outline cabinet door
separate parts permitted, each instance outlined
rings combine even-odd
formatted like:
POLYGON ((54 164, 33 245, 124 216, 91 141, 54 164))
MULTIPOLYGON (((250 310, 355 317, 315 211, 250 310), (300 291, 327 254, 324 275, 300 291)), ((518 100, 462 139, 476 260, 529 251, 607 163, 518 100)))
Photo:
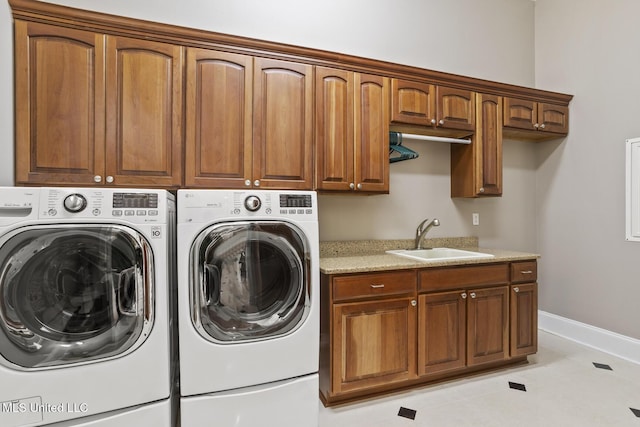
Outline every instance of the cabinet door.
POLYGON ((545 103, 537 103, 537 115, 539 127, 538 129, 545 132, 550 132, 562 134, 568 134, 568 119, 569 115, 567 106, 563 106, 545 103))
POLYGON ((512 357, 528 355, 533 354, 537 352, 537 283, 529 283, 525 284, 511 285, 510 306, 510 348, 512 357))
POLYGON ((477 93, 476 98, 476 132, 472 139, 472 143, 468 145, 458 144, 451 144, 451 197, 501 196, 502 190, 502 97, 477 93))
POLYGON ((437 126, 442 128, 466 130, 472 132, 475 130, 475 92, 459 89, 437 86, 437 126))
POLYGON ((509 357, 509 286, 499 287, 469 291, 467 321, 467 366, 504 360, 509 357))
POLYGON ((420 376, 444 372, 458 368, 463 368, 466 364, 466 302, 467 294, 463 291, 455 291, 442 293, 420 295, 418 302, 418 372, 420 376))
POLYGON ((297 189, 312 189, 313 179, 312 147, 313 133, 313 89, 312 66, 285 61, 256 58, 254 64, 254 86, 253 175, 254 185, 266 188, 297 189))
POLYGON ((316 67, 315 76, 316 105, 315 110, 315 136, 316 188, 320 190, 338 190, 349 191, 351 186, 354 182, 354 72, 320 67, 316 67))
POLYGON ((15 90, 16 184, 87 185, 93 184, 104 175, 104 36, 90 32, 15 20, 15 90))
POLYGON ((428 84, 396 79, 391 79, 391 121, 395 123, 402 123, 419 125, 432 127, 436 122, 436 105, 435 86, 428 84))
POLYGON ((333 308, 334 325, 333 330, 332 361, 332 387, 335 394, 361 390, 416 378, 416 359, 415 355, 416 331, 416 310, 412 303, 412 299, 405 298, 367 302, 336 304, 333 308))
POLYGON ((203 49, 189 48, 187 52, 186 103, 185 184, 194 187, 229 188, 244 188, 251 183, 252 151, 252 101, 253 57, 203 49))
POLYGON ((524 100, 513 98, 505 97, 504 100, 503 110, 504 126, 514 128, 529 130, 535 130, 535 126, 537 122, 537 104, 533 101, 524 100))
POLYGON ((106 114, 107 122, 106 164, 107 184, 122 185, 177 187, 182 183, 182 162, 183 58, 183 49, 178 46, 144 40, 121 37, 108 36, 106 54, 106 114))
POLYGON ((385 77, 362 74, 355 74, 355 81, 356 94, 355 103, 355 137, 356 141, 355 162, 355 185, 357 191, 389 193, 389 79, 385 77))

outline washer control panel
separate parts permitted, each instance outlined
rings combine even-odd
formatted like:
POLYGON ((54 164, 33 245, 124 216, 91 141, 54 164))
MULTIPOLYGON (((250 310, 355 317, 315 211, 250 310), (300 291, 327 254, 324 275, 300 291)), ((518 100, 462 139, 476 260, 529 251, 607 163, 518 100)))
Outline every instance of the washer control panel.
POLYGON ((164 198, 160 196, 161 191, 155 192, 139 190, 99 189, 47 188, 40 191, 40 207, 39 214, 40 218, 60 219, 101 218, 121 218, 130 222, 140 223, 164 221, 162 209, 165 205, 164 198))

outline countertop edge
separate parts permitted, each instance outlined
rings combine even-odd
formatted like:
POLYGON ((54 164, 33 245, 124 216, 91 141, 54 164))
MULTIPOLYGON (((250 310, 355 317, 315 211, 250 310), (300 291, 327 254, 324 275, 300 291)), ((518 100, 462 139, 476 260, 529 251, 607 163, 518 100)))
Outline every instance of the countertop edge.
POLYGON ((428 261, 412 260, 408 258, 380 252, 365 254, 325 257, 320 257, 320 272, 324 274, 340 274, 374 272, 409 269, 419 269, 448 266, 485 264, 536 259, 540 258, 540 254, 524 252, 505 250, 473 247, 475 248, 460 248, 467 250, 492 254, 493 258, 428 261))

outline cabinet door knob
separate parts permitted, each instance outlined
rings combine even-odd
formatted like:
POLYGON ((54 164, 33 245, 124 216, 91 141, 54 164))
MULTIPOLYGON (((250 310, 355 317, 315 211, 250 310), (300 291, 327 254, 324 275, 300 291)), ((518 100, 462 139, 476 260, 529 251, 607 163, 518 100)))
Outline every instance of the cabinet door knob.
POLYGON ((462 293, 461 296, 462 299, 466 299, 467 297, 467 293, 462 293))
POLYGON ((371 288, 378 289, 383 288, 386 286, 383 284, 370 284, 371 288))
POLYGON ((431 119, 430 123, 433 125, 437 124, 436 123, 436 120, 435 119, 431 119))
POLYGON ((416 300, 412 300, 411 303, 411 305, 415 307, 417 305, 417 301, 416 300))
POLYGON ((257 187, 261 186, 260 185, 260 180, 255 180, 254 182, 254 186, 257 187))
POLYGON ((246 179, 244 183, 245 183, 245 186, 250 187, 251 185, 251 181, 248 179, 246 179))
POLYGON ((102 181, 102 177, 98 175, 97 175, 95 176, 94 177, 94 182, 98 183, 102 181))
POLYGON ((476 298, 476 294, 475 292, 471 292, 470 295, 471 298, 474 299, 476 298))
POLYGON ((535 129, 537 129, 541 126, 537 123, 536 123, 533 125, 535 129))
POLYGON ((485 191, 484 187, 481 187, 479 190, 480 193, 484 193, 485 191))
POLYGON ((349 186, 349 188, 353 190, 354 188, 355 190, 355 185, 354 183, 350 183, 349 186))
POLYGON ((109 183, 113 183, 114 181, 114 177, 112 176, 107 176, 106 178, 106 182, 109 183))
POLYGON ((519 292, 519 288, 518 287, 514 287, 514 292, 518 293, 519 292))
POLYGON ((544 123, 540 125, 540 129, 545 129, 546 125, 544 123))
POLYGON ((438 124, 441 126, 445 124, 445 122, 442 118, 441 120, 439 120, 438 124))
POLYGON ((360 190, 362 189, 362 183, 358 183, 357 185, 357 189, 360 190))

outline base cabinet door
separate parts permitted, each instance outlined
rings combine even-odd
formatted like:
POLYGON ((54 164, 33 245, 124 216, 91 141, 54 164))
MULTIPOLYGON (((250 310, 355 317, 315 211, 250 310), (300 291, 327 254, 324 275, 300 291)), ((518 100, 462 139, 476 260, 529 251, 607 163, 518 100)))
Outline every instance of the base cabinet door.
POLYGON ((333 356, 332 388, 336 394, 364 389, 409 380, 416 377, 415 345, 416 341, 416 301, 410 297, 390 300, 336 304, 333 309, 334 325, 332 350, 333 356))
POLYGON ((465 367, 466 363, 466 303, 467 293, 463 291, 453 291, 440 293, 419 295, 418 304, 418 374, 422 376, 445 372, 451 370, 465 367))
POLYGON ((511 286, 510 305, 510 351, 512 357, 529 355, 537 352, 537 283, 526 283, 511 286))
POLYGON ((472 290, 468 292, 467 304, 467 365, 470 366, 509 359, 509 286, 472 290))

